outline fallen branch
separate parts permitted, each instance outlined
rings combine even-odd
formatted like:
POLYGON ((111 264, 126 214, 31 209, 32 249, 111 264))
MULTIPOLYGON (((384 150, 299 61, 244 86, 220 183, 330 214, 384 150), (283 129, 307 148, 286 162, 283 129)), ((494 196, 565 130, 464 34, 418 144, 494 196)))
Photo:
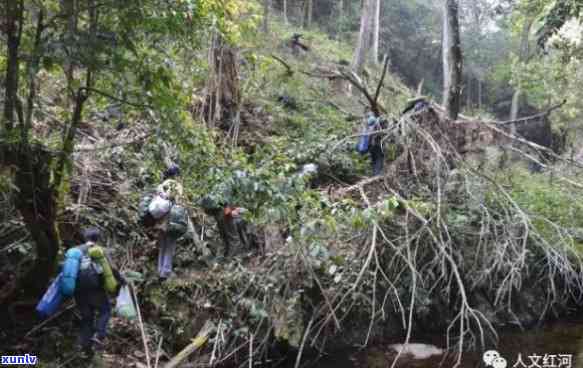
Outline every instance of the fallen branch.
POLYGON ((497 124, 487 124, 486 122, 485 126, 499 134, 505 136, 505 137, 518 142, 527 146, 535 150, 544 152, 548 154, 559 161, 565 162, 570 164, 579 168, 583 168, 583 165, 575 160, 570 159, 566 159, 558 155, 551 149, 540 145, 520 137, 507 132, 495 126, 497 124))
POLYGON ((153 108, 152 106, 129 101, 124 99, 118 98, 100 90, 93 88, 88 87, 84 87, 79 90, 81 91, 92 92, 117 102, 131 106, 139 108, 144 108, 149 109, 153 108))
POLYGON ((496 123, 499 125, 506 125, 516 123, 520 123, 529 121, 548 116, 549 115, 554 111, 560 108, 564 105, 566 104, 567 100, 565 99, 560 103, 556 105, 549 108, 541 113, 534 115, 518 119, 510 120, 499 122, 496 123))
POLYGON ((139 142, 150 137, 154 133, 148 133, 137 136, 130 139, 122 140, 118 141, 114 141, 110 143, 101 145, 91 145, 93 144, 85 145, 79 145, 75 148, 75 152, 80 152, 97 151, 119 146, 134 144, 139 142))
POLYGON ((275 60, 282 64, 286 69, 286 75, 291 76, 293 76, 294 72, 290 65, 280 58, 272 54, 270 56, 275 60))
POLYGON ((309 334, 314 321, 314 315, 309 322, 308 326, 307 326, 304 334, 302 340, 301 344, 300 349, 296 358, 296 360, 294 368, 298 368, 300 367, 303 350, 304 350, 306 341, 309 334))
POLYGON ((214 324, 209 320, 207 320, 195 339, 193 339, 191 344, 188 345, 180 352, 167 363, 164 368, 174 368, 176 367, 193 353, 201 347, 208 341, 209 335, 214 326, 214 324))
POLYGON ((341 196, 343 196, 350 192, 363 189, 366 185, 369 185, 385 179, 385 175, 378 175, 380 176, 376 176, 368 178, 357 183, 353 185, 342 189, 336 192, 336 195, 341 196))
POLYGON ((375 98, 374 96, 375 103, 378 102, 378 99, 380 95, 381 89, 382 87, 387 73, 390 60, 386 54, 384 58, 385 60, 385 62, 384 62, 382 74, 375 93, 375 98))
MULTIPOLYGON (((358 90, 363 94, 369 103, 369 106, 373 113, 377 116, 387 113, 387 110, 379 103, 375 99, 370 93, 364 85, 358 76, 352 71, 339 70, 337 73, 338 76, 343 78, 351 84, 358 90)), ((382 80, 379 82, 382 83, 382 80)), ((383 77, 384 80, 384 74, 383 77)))
POLYGON ((44 321, 33 328, 23 337, 27 338, 41 328, 48 324, 52 321, 56 319, 65 312, 75 307, 75 303, 71 301, 71 303, 49 318, 45 320, 44 321))

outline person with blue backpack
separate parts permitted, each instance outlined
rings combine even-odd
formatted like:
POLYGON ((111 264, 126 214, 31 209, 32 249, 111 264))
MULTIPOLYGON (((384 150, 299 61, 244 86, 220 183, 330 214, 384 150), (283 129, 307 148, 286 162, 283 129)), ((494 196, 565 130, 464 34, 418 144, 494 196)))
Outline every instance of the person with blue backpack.
POLYGON ((384 152, 382 146, 382 136, 378 132, 383 129, 384 129, 385 121, 379 117, 375 116, 371 111, 366 118, 366 122, 357 145, 357 151, 362 154, 370 153, 373 177, 381 174, 384 166, 384 152))
POLYGON ((105 345, 104 340, 107 334, 107 327, 111 314, 110 296, 116 295, 124 281, 117 271, 113 270, 109 261, 104 252, 103 248, 98 245, 102 234, 98 228, 89 228, 84 231, 83 236, 85 243, 67 251, 61 279, 61 292, 66 296, 74 296, 76 304, 81 316, 81 323, 79 343, 84 358, 90 358, 94 355, 93 346, 102 349, 105 345))

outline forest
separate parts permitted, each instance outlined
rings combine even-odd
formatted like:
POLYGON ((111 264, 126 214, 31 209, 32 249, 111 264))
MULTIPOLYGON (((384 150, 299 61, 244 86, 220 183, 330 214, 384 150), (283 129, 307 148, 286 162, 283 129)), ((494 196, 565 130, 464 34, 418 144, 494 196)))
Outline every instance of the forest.
POLYGON ((0 0, 0 365, 34 365, 44 367, 344 367, 583 367, 583 139, 583 0, 0 0))

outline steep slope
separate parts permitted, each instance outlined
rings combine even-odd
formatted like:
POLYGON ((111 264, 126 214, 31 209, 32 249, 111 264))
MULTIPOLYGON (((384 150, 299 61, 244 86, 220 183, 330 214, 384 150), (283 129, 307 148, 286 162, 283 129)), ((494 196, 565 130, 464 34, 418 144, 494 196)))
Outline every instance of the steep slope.
MULTIPOLYGON (((370 179, 368 158, 353 151, 366 101, 335 73, 350 55, 350 48, 314 31, 303 34, 311 52, 295 55, 286 43, 294 30, 275 23, 273 33, 247 40, 240 64, 242 105, 238 128, 227 131, 203 125, 198 113, 205 84, 190 94, 181 126, 168 126, 136 111, 93 105, 76 147, 74 172, 59 222, 63 239, 78 241, 79 227, 94 224, 106 230, 117 268, 141 272, 144 278, 135 281, 151 358, 159 349, 162 361, 172 357, 192 340, 204 325, 212 322, 211 340, 190 358, 201 364, 244 362, 249 358, 248 345, 253 346, 254 360, 268 361, 286 356, 289 350, 323 351, 348 345, 371 343, 380 338, 449 327, 462 332, 457 349, 493 336, 493 327, 509 323, 529 324, 563 312, 581 299, 581 244, 576 232, 583 228, 581 196, 575 186, 566 186, 560 193, 553 190, 552 173, 531 176, 518 166, 501 172, 487 154, 503 155, 497 147, 483 148, 495 140, 480 141, 485 122, 446 121, 435 104, 417 113, 400 116, 412 94, 389 72, 380 100, 392 127, 386 134, 387 175, 370 179), (137 222, 137 207, 141 194, 157 183, 168 156, 181 164, 185 189, 197 235, 196 240, 182 238, 175 262, 177 277, 161 284, 155 270, 157 247, 137 222), (237 256, 223 260, 212 256, 221 246, 215 223, 197 205, 202 197, 233 181, 234 171, 243 169, 248 175, 238 183, 235 201, 248 209, 247 219, 259 244, 258 249, 243 249, 237 256), (297 174, 306 163, 316 163, 320 171, 311 181, 297 174), (475 161, 463 156, 465 145, 482 150, 475 161)), ((19 340, 32 326, 18 323, 29 317, 33 300, 27 305, 11 306, 10 329, 2 330, 9 350, 37 351, 44 362, 72 364, 76 317, 69 309, 19 340)), ((107 366, 144 365, 141 326, 114 317, 111 338, 102 361, 107 366)), ((22 263, 28 249, 26 234, 12 212, 2 214, 10 257, 2 269, 7 275, 17 272, 10 264, 22 263)), ((382 70, 371 69, 366 83, 372 91, 380 78, 382 70)))

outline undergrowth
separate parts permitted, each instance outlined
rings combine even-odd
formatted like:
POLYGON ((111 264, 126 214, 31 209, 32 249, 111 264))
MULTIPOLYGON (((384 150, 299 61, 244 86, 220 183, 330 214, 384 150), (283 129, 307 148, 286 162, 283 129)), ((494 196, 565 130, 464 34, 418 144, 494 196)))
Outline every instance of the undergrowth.
MULTIPOLYGON (((269 359, 279 347, 325 351, 330 341, 351 331, 351 344, 366 345, 389 333, 410 340, 420 328, 447 331, 449 348, 460 351, 495 338, 497 322, 531 322, 565 310, 581 297, 581 244, 572 234, 583 229, 580 193, 564 186, 558 186, 549 175, 532 175, 518 170, 505 183, 492 182, 485 174, 464 166, 460 159, 438 144, 420 126, 394 138, 390 143, 395 153, 410 150, 416 160, 422 148, 430 147, 427 165, 433 168, 419 176, 395 171, 395 175, 365 181, 370 168, 367 156, 356 155, 353 148, 358 131, 363 110, 356 93, 335 93, 327 79, 308 76, 350 57, 350 48, 314 31, 303 34, 314 51, 295 59, 284 46, 285 39, 269 35, 250 40, 242 67, 245 119, 241 135, 235 140, 222 131, 208 128, 189 112, 197 99, 197 79, 183 82, 193 90, 176 88, 166 98, 183 107, 182 113, 150 112, 124 107, 128 136, 148 133, 142 141, 123 145, 100 147, 117 134, 113 120, 100 129, 102 134, 87 150, 76 153, 69 194, 61 223, 74 235, 77 227, 94 224, 106 230, 117 267, 143 272, 145 280, 136 284, 152 353, 162 337, 168 358, 193 339, 206 320, 214 324, 209 342, 195 359, 208 363, 269 359), (182 181, 196 227, 197 242, 183 238, 176 259, 177 278, 161 284, 156 280, 155 263, 157 249, 138 224, 136 207, 142 193, 160 181, 165 151, 182 166, 182 181), (220 245, 215 225, 197 206, 204 195, 227 196, 225 187, 236 187, 229 199, 249 209, 246 218, 253 225, 261 246, 259 250, 244 250, 236 257, 220 260, 207 255, 220 245), (297 175, 305 163, 317 163, 321 171, 312 179, 297 175), (539 302, 527 307, 516 301, 516 295, 539 297, 539 302), (271 54, 280 55, 294 71, 292 76, 271 54), (235 170, 245 171, 248 176, 235 182, 233 178, 235 170), (286 106, 280 101, 283 96, 295 103, 286 106), (420 146, 407 147, 415 138, 420 146), (251 344, 255 355, 247 354, 251 344)), ((388 75, 381 101, 389 119, 397 119, 411 93, 394 75, 388 75)), ((114 340, 131 350, 140 344, 139 332, 134 324, 127 337, 116 319, 114 340)), ((274 21, 272 34, 291 36, 294 29, 274 21)), ((370 68, 369 85, 378 81, 380 70, 370 68)), ((94 114, 106 107, 102 99, 89 107, 94 114)), ((170 75, 171 86, 179 86, 185 75, 170 75)), ((56 134, 48 130, 46 140, 56 134)), ((123 359, 144 360, 138 356, 123 359)))

